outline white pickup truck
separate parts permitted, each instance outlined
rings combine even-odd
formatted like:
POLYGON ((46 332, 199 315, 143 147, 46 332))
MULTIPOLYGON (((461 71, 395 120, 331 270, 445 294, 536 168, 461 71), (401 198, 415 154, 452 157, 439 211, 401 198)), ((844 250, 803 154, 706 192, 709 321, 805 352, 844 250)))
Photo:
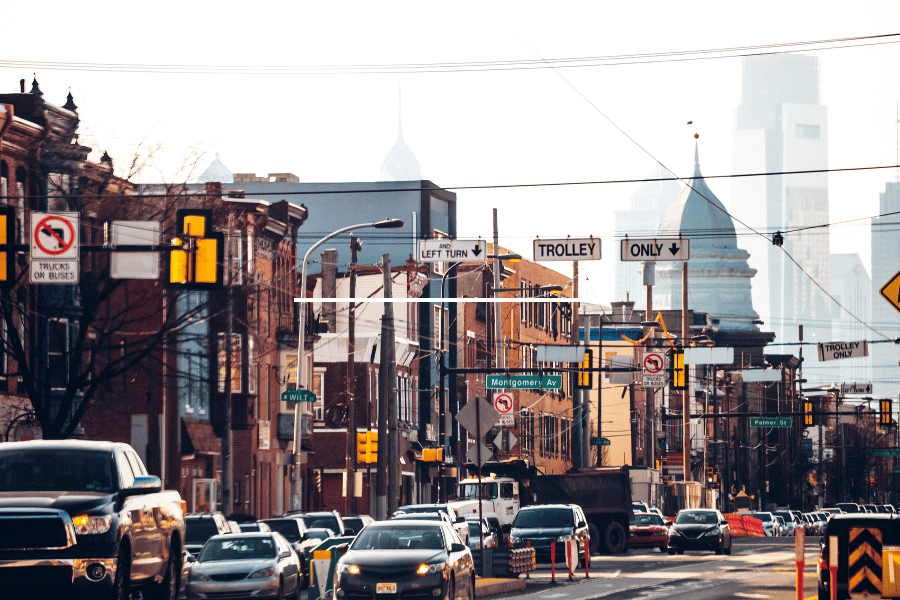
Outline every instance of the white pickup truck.
POLYGON ((483 517, 490 519, 496 518, 506 533, 520 508, 519 491, 519 483, 510 477, 485 476, 479 481, 478 477, 465 479, 459 482, 458 493, 459 499, 448 503, 461 517, 474 516, 478 517, 479 507, 478 489, 480 481, 482 487, 483 517))

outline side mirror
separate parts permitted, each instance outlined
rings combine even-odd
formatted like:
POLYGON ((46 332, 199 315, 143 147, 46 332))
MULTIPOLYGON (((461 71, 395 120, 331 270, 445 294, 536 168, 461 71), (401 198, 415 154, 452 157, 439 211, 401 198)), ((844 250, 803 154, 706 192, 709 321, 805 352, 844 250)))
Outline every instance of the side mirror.
POLYGON ((288 550, 284 551, 279 554, 279 558, 286 558, 290 557, 290 551, 286 551, 288 550))
POLYGON ((464 523, 466 522, 465 517, 459 516, 457 516, 454 522, 457 523, 464 523))
POLYGON ((585 521, 579 521, 577 525, 577 528, 582 528, 586 526, 586 525, 585 521))
POLYGON ((466 548, 467 547, 460 543, 452 543, 450 547, 450 552, 461 552, 465 550, 466 548))
POLYGON ((345 527, 344 531, 344 535, 347 536, 352 536, 356 535, 356 531, 352 528, 348 527, 345 527))
POLYGON ((162 485, 159 476, 147 475, 149 476, 136 476, 134 482, 131 487, 121 490, 119 494, 123 497, 146 494, 161 492, 162 485))
POLYGON ((197 557, 191 554, 186 559, 188 563, 194 563, 197 561, 197 557))

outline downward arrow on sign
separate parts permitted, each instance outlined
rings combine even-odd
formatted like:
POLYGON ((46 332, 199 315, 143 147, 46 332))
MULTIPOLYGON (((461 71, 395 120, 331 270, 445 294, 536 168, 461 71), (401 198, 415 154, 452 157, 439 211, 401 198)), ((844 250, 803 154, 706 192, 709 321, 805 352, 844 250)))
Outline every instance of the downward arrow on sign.
POLYGON ((480 255, 481 251, 481 249, 479 245, 476 245, 473 250, 473 253, 476 257, 480 255))
POLYGON ((669 249, 671 253, 673 256, 677 254, 679 250, 679 246, 675 243, 673 242, 672 246, 669 249))

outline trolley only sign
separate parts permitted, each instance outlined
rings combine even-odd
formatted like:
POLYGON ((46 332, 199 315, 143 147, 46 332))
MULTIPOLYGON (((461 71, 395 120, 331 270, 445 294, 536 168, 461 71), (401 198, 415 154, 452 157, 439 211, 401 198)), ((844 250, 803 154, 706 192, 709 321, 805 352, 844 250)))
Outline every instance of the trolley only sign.
POLYGON ((64 212, 52 214, 33 212, 31 216, 30 241, 31 252, 30 281, 37 284, 74 284, 79 282, 79 236, 79 214, 74 212, 64 212))

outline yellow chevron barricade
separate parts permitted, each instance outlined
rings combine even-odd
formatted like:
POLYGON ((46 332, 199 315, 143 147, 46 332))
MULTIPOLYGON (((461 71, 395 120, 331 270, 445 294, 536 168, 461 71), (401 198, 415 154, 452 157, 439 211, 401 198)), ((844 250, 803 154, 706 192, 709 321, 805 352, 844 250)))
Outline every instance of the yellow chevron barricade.
MULTIPOLYGON (((848 585, 851 598, 880 598, 882 594, 883 556, 882 533, 880 529, 872 528, 850 527, 848 533, 848 585)), ((893 565, 891 561, 889 568, 893 565)))
POLYGON ((900 546, 884 546, 882 555, 883 573, 883 582, 882 596, 892 598, 900 596, 900 546))

